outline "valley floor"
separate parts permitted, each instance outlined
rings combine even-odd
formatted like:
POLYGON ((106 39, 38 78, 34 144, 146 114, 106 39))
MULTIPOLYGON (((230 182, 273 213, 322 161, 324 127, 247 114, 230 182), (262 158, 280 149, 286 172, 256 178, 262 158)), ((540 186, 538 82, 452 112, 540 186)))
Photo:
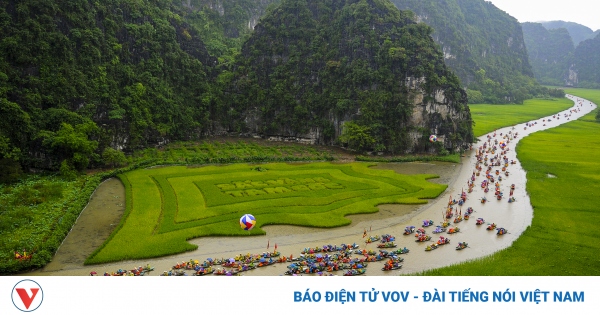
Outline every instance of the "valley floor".
MULTIPOLYGON (((494 252, 510 246, 525 231, 525 236, 532 232, 525 230, 532 224, 533 210, 525 188, 527 181, 525 174, 519 163, 509 168, 511 175, 502 182, 502 188, 507 194, 510 184, 515 184, 517 188, 515 193, 516 203, 508 204, 505 199, 501 201, 491 200, 485 206, 478 201, 484 194, 476 184, 473 193, 469 194, 467 203, 463 209, 471 205, 475 210, 472 220, 459 223, 462 232, 450 236, 453 245, 441 248, 433 252, 424 252, 425 243, 415 243, 412 236, 403 236, 402 231, 406 225, 420 226, 423 220, 430 219, 439 222, 450 197, 456 199, 460 192, 466 189, 475 165, 474 151, 471 151, 461 164, 454 166, 439 162, 429 163, 409 163, 380 165, 379 167, 391 168, 401 172, 405 171, 434 173, 439 172, 446 173, 439 180, 450 185, 444 194, 428 204, 420 207, 401 206, 397 208, 380 207, 379 214, 352 216, 353 223, 349 226, 327 230, 285 226, 268 226, 263 228, 268 232, 266 236, 242 238, 212 237, 190 240, 199 246, 198 250, 168 257, 90 266, 84 266, 79 263, 70 264, 60 262, 59 253, 56 258, 57 265, 49 265, 44 269, 30 274, 35 275, 88 275, 90 270, 109 271, 121 268, 129 269, 133 266, 151 264, 159 271, 170 269, 175 263, 192 259, 204 260, 208 257, 224 258, 247 252, 258 253, 266 251, 266 244, 278 244, 278 250, 284 254, 297 256, 303 248, 327 244, 356 243, 362 244, 362 230, 368 228, 371 235, 388 233, 396 236, 400 247, 408 247, 411 251, 405 258, 404 267, 400 270, 401 274, 414 273, 488 256, 494 252), (485 227, 475 226, 474 217, 484 217, 487 222, 494 222, 508 230, 509 234, 497 237, 495 232, 485 231, 485 227), (469 249, 455 252, 454 246, 460 241, 469 242, 469 249)), ((476 274, 517 275, 516 270, 488 272, 470 266, 478 264, 489 270, 490 265, 499 266, 504 264, 491 263, 487 257, 479 261, 468 263, 463 267, 450 269, 459 271, 448 274, 476 274)), ((555 119, 545 127, 540 119, 536 127, 525 130, 523 124, 497 131, 496 133, 519 132, 519 139, 533 132, 557 126, 567 121, 555 119)), ((248 272, 248 275, 279 275, 285 271, 285 263, 248 272)), ((596 107, 586 102, 579 108, 578 100, 575 109, 582 109, 577 113, 571 113, 570 121, 592 111, 596 107)), ((506 153, 509 160, 517 160, 515 150, 516 141, 510 141, 511 149, 506 153)), ((531 274, 547 274, 543 266, 532 266, 537 272, 530 270, 531 274)), ((369 268, 367 274, 372 275, 383 275, 379 267, 369 268)), ((518 249, 520 240, 515 245, 497 255, 505 255, 518 249)), ((521 255, 527 255, 528 250, 520 249, 521 255)), ((439 270, 433 274, 447 274, 439 270)), ((477 178, 476 183, 480 182, 483 178, 477 178)), ((473 147, 478 148, 482 142, 473 147)))

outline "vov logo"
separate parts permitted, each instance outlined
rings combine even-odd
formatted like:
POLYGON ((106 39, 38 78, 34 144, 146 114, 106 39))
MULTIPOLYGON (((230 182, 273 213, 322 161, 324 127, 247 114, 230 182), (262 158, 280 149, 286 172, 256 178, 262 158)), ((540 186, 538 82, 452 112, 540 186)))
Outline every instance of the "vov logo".
POLYGON ((36 310, 41 304, 43 300, 43 291, 40 285, 35 281, 26 279, 18 282, 13 289, 11 297, 15 307, 24 312, 31 312, 36 310))

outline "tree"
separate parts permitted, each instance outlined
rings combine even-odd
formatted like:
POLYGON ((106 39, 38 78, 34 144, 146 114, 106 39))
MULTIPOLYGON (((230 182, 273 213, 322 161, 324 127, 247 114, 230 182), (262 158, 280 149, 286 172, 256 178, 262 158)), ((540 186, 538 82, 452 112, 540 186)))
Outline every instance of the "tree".
POLYGON ((484 102, 484 100, 483 96, 481 92, 476 90, 467 89, 468 100, 470 104, 480 104, 484 102))
POLYGON ((351 121, 344 123, 343 128, 342 134, 339 138, 340 142, 346 145, 351 149, 359 151, 365 151, 368 149, 372 149, 377 140, 370 135, 370 128, 366 126, 361 126, 351 121))
POLYGON ((57 132, 43 131, 38 135, 43 139, 43 146, 49 150, 53 155, 59 157, 62 166, 65 161, 76 170, 80 171, 86 168, 90 162, 90 158, 95 156, 94 152, 98 145, 97 141, 91 140, 88 138, 99 130, 95 123, 89 121, 85 123, 74 126, 67 123, 62 123, 60 128, 57 132))
POLYGON ((109 147, 104 150, 102 154, 102 158, 105 165, 113 168, 118 166, 122 166, 126 164, 127 160, 124 153, 123 152, 109 147))
POLYGON ((30 116, 25 112, 15 103, 9 101, 3 98, 0 98, 0 127, 0 159, 3 158, 11 159, 15 161, 20 161, 22 157, 22 152, 26 152, 26 147, 24 146, 32 130, 31 121, 30 116))

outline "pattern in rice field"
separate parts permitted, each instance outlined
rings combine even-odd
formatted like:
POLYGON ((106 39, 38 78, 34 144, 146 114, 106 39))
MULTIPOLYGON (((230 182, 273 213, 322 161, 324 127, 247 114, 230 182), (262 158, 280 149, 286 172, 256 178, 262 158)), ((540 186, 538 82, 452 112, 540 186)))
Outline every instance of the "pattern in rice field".
POLYGON ((260 169, 246 164, 198 167, 192 168, 183 166, 145 169, 125 173, 120 176, 126 187, 127 209, 119 229, 88 259, 88 263, 95 263, 137 258, 157 257, 196 249, 185 240, 203 236, 238 236, 264 234, 260 227, 265 225, 280 224, 320 227, 335 227, 352 223, 345 215, 378 212, 377 205, 394 203, 411 204, 427 203, 424 199, 436 198, 447 186, 426 181, 437 176, 424 174, 410 176, 398 174, 392 171, 371 169, 372 163, 358 163, 344 164, 322 163, 294 164, 275 163, 261 165, 260 169), (239 228, 238 218, 245 213, 252 213, 257 218, 257 227, 249 232, 239 228))

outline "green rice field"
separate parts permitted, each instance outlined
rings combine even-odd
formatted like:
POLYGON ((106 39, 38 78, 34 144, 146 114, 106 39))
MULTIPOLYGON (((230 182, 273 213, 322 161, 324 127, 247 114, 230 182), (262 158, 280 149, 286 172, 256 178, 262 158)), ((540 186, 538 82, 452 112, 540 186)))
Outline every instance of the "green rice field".
POLYGON ((473 105, 469 105, 472 117, 475 123, 473 130, 475 136, 478 137, 485 134, 500 128, 530 121, 559 112, 573 106, 573 102, 565 98, 560 99, 536 99, 526 100, 523 105, 517 105, 513 104, 507 105, 477 104, 473 105))
MULTIPOLYGON (((426 275, 541 275, 600 276, 600 235, 596 226, 600 219, 600 211, 597 204, 600 199, 600 135, 600 124, 594 118, 596 112, 592 112, 581 119, 544 131, 535 133, 525 138, 518 144, 517 152, 523 166, 527 173, 527 187, 534 210, 532 226, 526 230, 511 247, 485 258, 478 260, 422 273, 426 275)), ((600 90, 589 90, 573 89, 566 92, 600 103, 600 90)))
POLYGON ((243 164, 197 167, 177 166, 136 170, 119 175, 126 188, 126 210, 120 225, 107 241, 86 260, 88 264, 163 256, 196 249, 195 245, 190 244, 185 240, 203 236, 242 236, 265 234, 260 226, 281 224, 316 227, 336 227, 351 224, 345 215, 378 212, 376 206, 382 204, 417 204, 426 203, 426 199, 435 198, 445 190, 447 186, 426 181, 438 175, 402 175, 389 170, 371 170, 372 163, 333 164, 329 163, 291 164, 276 163, 256 165, 243 164), (257 221, 257 227, 247 232, 240 228, 239 219, 245 213, 253 214, 257 221))

